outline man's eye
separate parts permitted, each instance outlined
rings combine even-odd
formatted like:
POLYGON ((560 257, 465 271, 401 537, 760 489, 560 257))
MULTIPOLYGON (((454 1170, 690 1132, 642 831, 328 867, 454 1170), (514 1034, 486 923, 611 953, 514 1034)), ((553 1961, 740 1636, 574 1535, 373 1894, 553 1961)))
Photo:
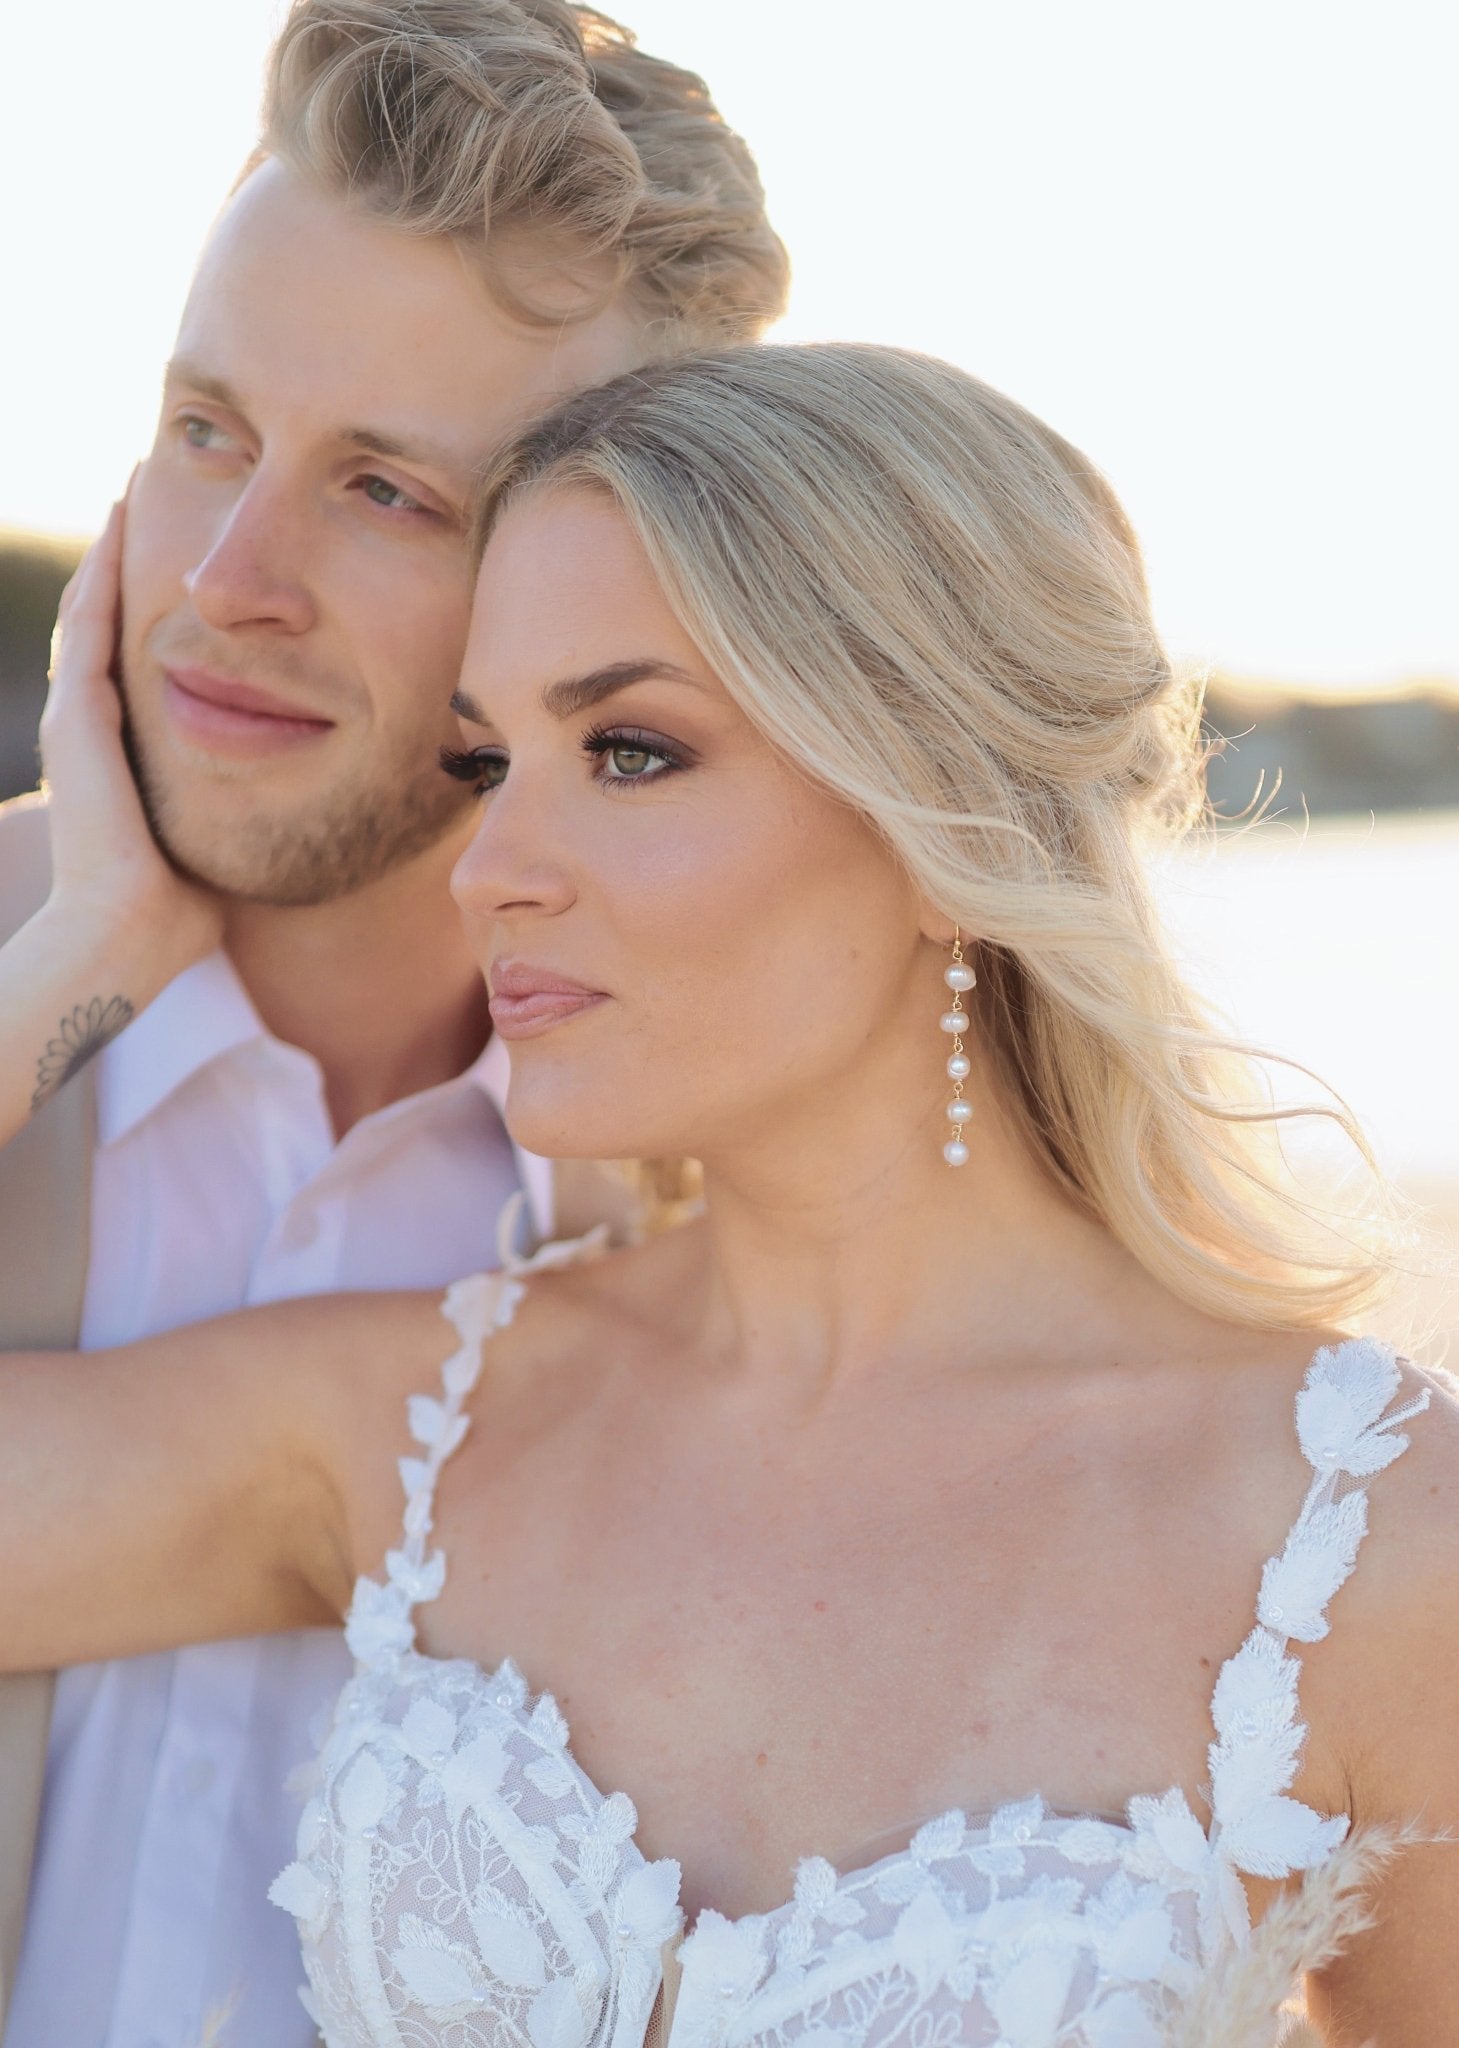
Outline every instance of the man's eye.
POLYGON ((196 415, 186 415, 181 422, 182 436, 189 446, 202 450, 212 450, 230 439, 215 422, 196 415))
POLYGON ((361 479, 362 489, 371 502, 389 510, 425 512, 427 508, 399 487, 380 476, 370 475, 361 479))

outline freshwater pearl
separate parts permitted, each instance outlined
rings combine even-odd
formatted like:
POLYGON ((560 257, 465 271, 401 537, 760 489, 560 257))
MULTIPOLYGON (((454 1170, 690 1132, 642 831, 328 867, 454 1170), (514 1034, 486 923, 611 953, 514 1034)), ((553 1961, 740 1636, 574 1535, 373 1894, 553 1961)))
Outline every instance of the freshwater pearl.
POLYGON ((971 1072, 971 1060, 966 1053, 955 1053, 948 1058, 946 1070, 949 1078, 955 1080, 966 1080, 971 1072))
POLYGON ((945 1161, 951 1166, 957 1167, 966 1164, 970 1156, 968 1146, 959 1138, 953 1138, 944 1145, 943 1154, 945 1161))
POLYGON ((941 1030, 950 1034, 961 1034, 968 1029, 969 1021, 967 1013, 960 1009, 955 1009, 943 1014, 939 1020, 941 1030))
POLYGON ((970 990, 976 986, 976 975, 973 969, 964 963, 956 962, 946 968, 943 978, 947 986, 956 991, 970 990))
POLYGON ((955 1124, 965 1124, 973 1117, 973 1105, 965 1100, 955 1099, 948 1105, 947 1114, 949 1121, 955 1124))

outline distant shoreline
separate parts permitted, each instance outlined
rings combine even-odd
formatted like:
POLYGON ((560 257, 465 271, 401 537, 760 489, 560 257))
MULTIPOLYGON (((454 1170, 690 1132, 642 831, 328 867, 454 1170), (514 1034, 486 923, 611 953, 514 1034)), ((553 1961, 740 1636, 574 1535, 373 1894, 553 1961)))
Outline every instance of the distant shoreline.
MULTIPOLYGON (((1226 742, 1208 764, 1208 790, 1218 816, 1236 828, 1281 776, 1277 807, 1283 814, 1321 819, 1459 807, 1459 678, 1383 683, 1368 691, 1322 690, 1319 686, 1214 674, 1208 684, 1204 724, 1226 742)), ((0 528, 0 800, 35 786, 37 775, 35 734, 43 700, 50 637, 59 593, 86 543, 79 537, 0 528)))

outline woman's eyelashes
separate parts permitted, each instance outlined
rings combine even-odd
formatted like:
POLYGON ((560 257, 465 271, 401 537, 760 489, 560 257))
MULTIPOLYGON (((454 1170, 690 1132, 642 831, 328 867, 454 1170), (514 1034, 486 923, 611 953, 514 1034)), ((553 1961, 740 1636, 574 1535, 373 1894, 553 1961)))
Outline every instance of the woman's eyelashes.
POLYGON ((508 759, 502 750, 490 747, 463 749, 442 746, 439 752, 440 766, 446 774, 470 786, 475 796, 482 797, 501 786, 507 773, 508 759))
POLYGON ((659 780, 690 765, 690 757, 687 751, 655 733, 634 727, 592 727, 584 735, 581 743, 584 752, 601 764, 596 780, 617 785, 642 783, 659 780))
MULTIPOLYGON (((630 789, 661 780, 692 765, 694 756, 686 749, 654 733, 631 727, 592 727, 581 738, 582 751, 594 764, 593 781, 616 789, 630 789)), ((486 796, 504 784, 511 759, 504 747, 486 745, 464 750, 442 747, 439 758, 445 772, 471 786, 477 796, 486 796)))

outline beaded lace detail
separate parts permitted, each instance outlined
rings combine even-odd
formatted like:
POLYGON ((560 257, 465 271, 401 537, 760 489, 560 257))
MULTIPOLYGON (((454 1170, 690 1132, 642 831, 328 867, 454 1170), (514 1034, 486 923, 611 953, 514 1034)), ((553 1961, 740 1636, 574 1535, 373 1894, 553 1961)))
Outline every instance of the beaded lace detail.
MULTIPOLYGON (((668 2048, 1155 2048, 1206 1970, 1250 1937, 1242 1874, 1279 1878, 1320 1865, 1347 1833, 1346 1817, 1325 1817, 1289 1797, 1306 1731, 1298 1716, 1298 1663, 1287 1647, 1326 1634, 1326 1604, 1350 1573, 1367 1523, 1364 1482, 1407 1448, 1398 1426, 1427 1406, 1427 1393, 1390 1414, 1401 1372, 1385 1347, 1359 1338, 1316 1354, 1297 1400, 1297 1434, 1315 1475, 1284 1549, 1263 1570, 1256 1628, 1222 1669, 1214 1692, 1207 1831, 1179 1789, 1131 1800, 1124 1823, 1055 1814, 1036 1796, 972 1821, 955 1809, 926 1822, 906 1849, 844 1876, 818 1856, 802 1862, 784 1906, 733 1920, 706 1909, 678 1950, 683 1972, 668 2048)), ((421 1455, 401 1459, 406 1531, 380 1582, 360 1579, 346 1629, 358 1670, 342 1692, 299 1829, 298 1852, 269 1895, 298 1919, 309 1985, 301 1995, 328 2048, 642 2048, 661 1979, 661 1950, 682 1933, 678 1864, 641 1856, 631 1799, 599 1790, 573 1759, 566 1723, 548 1693, 535 1698, 510 1660, 494 1671, 417 1652, 412 1610, 440 1594, 446 1560, 429 1546, 436 1477, 470 1425, 462 1408, 480 1373, 482 1342, 512 1319, 528 1272, 598 1250, 601 1235, 454 1285, 443 1305, 462 1342, 443 1367, 441 1394, 411 1400, 408 1423, 421 1455)))

